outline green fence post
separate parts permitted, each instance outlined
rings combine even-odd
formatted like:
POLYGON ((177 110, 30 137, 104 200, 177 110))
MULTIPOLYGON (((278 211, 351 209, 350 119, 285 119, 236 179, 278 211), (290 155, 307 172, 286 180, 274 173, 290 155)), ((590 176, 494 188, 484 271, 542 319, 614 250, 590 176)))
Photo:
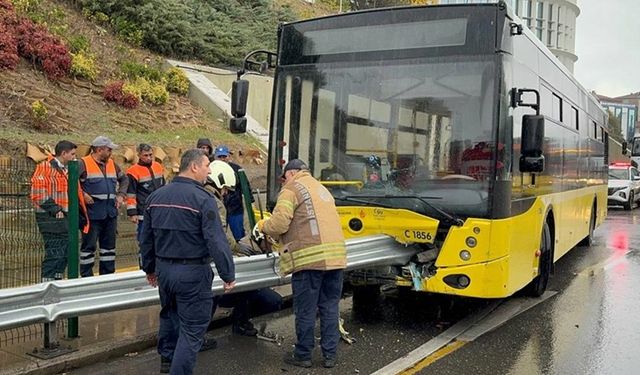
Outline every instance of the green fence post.
MULTIPOLYGON (((68 200, 69 204, 68 211, 69 238, 68 255, 68 269, 67 273, 68 279, 74 279, 79 277, 79 214, 78 183, 79 179, 78 160, 68 162, 68 200)), ((68 318, 68 338, 74 338, 78 337, 78 317, 68 318)))
POLYGON ((256 223, 256 220, 252 206, 251 193, 249 186, 248 179, 243 168, 238 170, 238 175, 240 182, 242 192, 250 226, 249 231, 253 229, 256 223))

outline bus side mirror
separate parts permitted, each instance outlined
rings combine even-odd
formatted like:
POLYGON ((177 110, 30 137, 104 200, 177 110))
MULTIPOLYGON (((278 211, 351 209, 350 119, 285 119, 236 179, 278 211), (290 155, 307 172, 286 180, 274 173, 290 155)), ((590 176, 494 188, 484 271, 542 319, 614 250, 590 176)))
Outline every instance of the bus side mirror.
POLYGON ((627 141, 623 141, 621 146, 622 148, 622 154, 625 155, 628 153, 628 145, 627 141))
POLYGON ((230 120, 230 132, 234 134, 246 133, 247 120, 245 116, 246 112, 249 85, 249 81, 240 79, 238 79, 232 83, 231 106, 231 112, 233 116, 230 120))
POLYGON ((545 159, 543 153, 544 131, 544 116, 538 115, 524 115, 522 122, 521 153, 519 166, 520 172, 529 172, 540 173, 544 171, 545 159))

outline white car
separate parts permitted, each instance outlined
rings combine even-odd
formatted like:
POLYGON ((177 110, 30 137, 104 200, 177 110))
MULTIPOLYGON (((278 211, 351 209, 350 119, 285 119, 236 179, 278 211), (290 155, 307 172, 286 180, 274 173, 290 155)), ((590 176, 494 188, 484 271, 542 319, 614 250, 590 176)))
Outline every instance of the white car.
POLYGON ((614 163, 609 166, 608 179, 608 205, 622 205, 625 210, 631 210, 640 198, 640 175, 639 170, 627 163, 614 163))

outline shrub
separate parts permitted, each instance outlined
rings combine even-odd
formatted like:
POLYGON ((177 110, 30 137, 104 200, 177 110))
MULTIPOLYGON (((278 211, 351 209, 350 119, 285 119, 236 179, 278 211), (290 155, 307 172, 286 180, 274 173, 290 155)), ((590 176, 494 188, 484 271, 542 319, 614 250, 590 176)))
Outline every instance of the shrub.
POLYGON ((71 56, 67 48, 57 38, 53 36, 42 26, 38 25, 27 19, 21 19, 15 30, 17 37, 17 45, 19 54, 35 63, 39 64, 45 72, 49 79, 58 79, 68 74, 71 66, 71 56))
POLYGON ((19 59, 17 47, 17 43, 14 36, 7 29, 3 24, 0 24, 0 70, 9 69, 13 70, 18 65, 19 59))
POLYGON ((87 79, 92 81, 96 78, 98 74, 98 70, 96 66, 94 57, 84 52, 80 52, 76 54, 72 54, 72 62, 70 72, 73 76, 87 79))
POLYGON ((90 43, 87 37, 83 35, 79 35, 77 36, 73 36, 68 39, 68 43, 71 53, 76 54, 80 52, 89 52, 90 43))
POLYGON ((35 100, 31 105, 31 112, 33 117, 36 121, 37 122, 43 122, 47 120, 48 116, 48 111, 46 107, 42 101, 38 100, 35 100))
POLYGON ((169 94, 163 82, 149 81, 144 78, 139 78, 129 86, 125 84, 124 91, 127 92, 128 90, 134 94, 138 95, 141 99, 154 105, 163 105, 169 100, 169 94))
POLYGON ((43 70, 49 79, 54 80, 59 79, 69 74, 71 66, 71 56, 65 45, 57 43, 50 43, 42 46, 41 51, 40 58, 43 70))
POLYGON ((167 82, 166 87, 168 91, 176 93, 182 95, 186 95, 188 92, 190 83, 184 71, 175 67, 168 70, 166 74, 166 80, 167 82))
POLYGON ((141 98, 134 93, 132 93, 129 86, 125 91, 125 83, 122 81, 116 81, 110 83, 106 85, 103 94, 104 99, 108 101, 117 103, 117 104, 129 109, 136 108, 140 103, 141 98))
POLYGON ((129 79, 134 80, 138 78, 144 78, 151 81, 161 81, 164 76, 161 70, 158 68, 151 67, 146 64, 142 64, 130 61, 126 61, 121 64, 121 70, 124 76, 129 79))
POLYGON ((122 90, 124 83, 123 81, 115 81, 107 84, 103 92, 103 97, 106 101, 118 103, 121 102, 123 95, 123 90, 122 90))

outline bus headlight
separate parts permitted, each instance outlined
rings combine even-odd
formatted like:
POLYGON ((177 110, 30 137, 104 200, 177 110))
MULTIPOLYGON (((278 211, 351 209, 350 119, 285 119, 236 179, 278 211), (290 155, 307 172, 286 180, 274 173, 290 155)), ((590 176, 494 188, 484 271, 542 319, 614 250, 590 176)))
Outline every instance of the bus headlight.
POLYGON ((477 244, 477 239, 475 237, 471 237, 471 236, 466 238, 466 245, 471 248, 475 247, 477 244))
POLYGON ((461 251, 460 251, 459 255, 462 260, 466 261, 470 260, 471 256, 470 252, 467 250, 463 250, 461 251))

